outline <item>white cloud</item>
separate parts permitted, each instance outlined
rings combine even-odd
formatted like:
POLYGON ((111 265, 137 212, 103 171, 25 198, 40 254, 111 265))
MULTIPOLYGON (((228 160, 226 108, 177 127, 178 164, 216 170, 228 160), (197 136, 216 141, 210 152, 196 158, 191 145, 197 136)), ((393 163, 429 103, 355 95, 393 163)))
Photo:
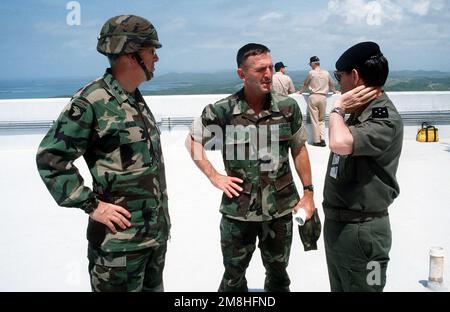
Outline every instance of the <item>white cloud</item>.
POLYGON ((197 43, 193 45, 193 48, 203 49, 212 50, 219 50, 224 49, 230 46, 230 44, 219 40, 215 41, 212 41, 200 43, 197 43))
POLYGON ((261 22, 265 21, 278 20, 283 18, 283 15, 277 12, 270 12, 260 17, 259 19, 261 22))
POLYGON ((68 25, 62 23, 48 22, 38 22, 34 24, 34 29, 39 33, 50 35, 66 35, 67 33, 67 29, 68 28, 64 27, 68 25))
POLYGON ((416 3, 415 3, 413 7, 412 12, 422 16, 428 14, 430 3, 430 1, 420 1, 416 3))
POLYGON ((177 31, 183 29, 185 29, 187 25, 187 20, 184 18, 176 18, 171 21, 170 22, 163 25, 163 28, 168 31, 177 31))
POLYGON ((445 6, 445 0, 414 0, 416 1, 410 0, 398 0, 399 4, 400 5, 404 7, 405 9, 414 14, 422 16, 427 15, 431 12, 434 11, 438 11, 442 10, 445 6))
POLYGON ((332 16, 335 15, 343 18, 346 24, 354 24, 365 23, 371 26, 385 24, 389 22, 399 22, 407 16, 425 16, 429 14, 431 10, 436 11, 441 10, 444 6, 443 0, 436 0, 432 1, 428 0, 376 0, 372 1, 360 0, 330 0, 328 3, 328 16, 332 16))
POLYGON ((37 22, 33 25, 36 32, 39 36, 44 36, 50 38, 50 42, 57 43, 58 47, 49 55, 68 54, 75 54, 84 57, 92 56, 96 52, 97 38, 103 22, 97 19, 86 21, 82 20, 80 26, 75 25, 71 26, 66 24, 65 21, 60 23, 58 22, 43 21, 37 22))
POLYGON ((436 11, 438 11, 442 10, 445 6, 445 0, 434 0, 431 4, 431 8, 436 11))
POLYGON ((338 15, 346 19, 346 23, 350 23, 355 20, 360 20, 365 14, 363 7, 363 1, 359 0, 350 0, 346 1, 334 0, 330 0, 328 3, 328 10, 331 15, 338 15))
POLYGON ((67 51, 69 50, 74 51, 74 54, 84 57, 89 57, 96 53, 97 40, 92 38, 88 39, 90 40, 80 39, 73 39, 65 41, 61 46, 62 51, 67 51))
POLYGON ((356 24, 365 23, 368 25, 380 25, 386 21, 400 21, 403 17, 402 9, 397 5, 396 5, 389 0, 367 1, 363 0, 330 0, 328 3, 328 14, 340 16, 344 19, 346 24, 356 24))
POLYGON ((89 36, 95 33, 94 37, 96 37, 100 31, 100 29, 103 24, 103 22, 99 20, 90 20, 86 22, 82 20, 80 25, 68 25, 64 22, 52 22, 44 21, 36 22, 33 26, 37 33, 42 34, 53 36, 64 36, 62 37, 71 36, 76 36, 78 37, 89 36))

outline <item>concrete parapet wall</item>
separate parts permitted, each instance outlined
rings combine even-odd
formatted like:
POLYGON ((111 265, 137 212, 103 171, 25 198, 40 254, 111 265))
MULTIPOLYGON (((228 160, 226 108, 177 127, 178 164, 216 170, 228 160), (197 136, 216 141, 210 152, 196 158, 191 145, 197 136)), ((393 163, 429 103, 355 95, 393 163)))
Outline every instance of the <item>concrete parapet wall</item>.
MULTIPOLYGON (((440 137, 450 137, 450 118, 439 118, 439 114, 446 115, 450 113, 450 92, 443 92, 388 92, 388 94, 396 106, 398 110, 405 118, 405 138, 415 137, 417 127, 420 125, 422 120, 431 122, 439 125, 439 133, 440 137)), ((0 124, 15 123, 21 124, 34 121, 46 124, 48 122, 56 119, 63 108, 69 102, 70 98, 48 98, 46 99, 26 99, 0 100, 0 124)), ((205 105, 213 103, 227 96, 227 94, 210 94, 206 95, 179 95, 157 96, 146 96, 144 97, 155 116, 158 121, 166 117, 195 117, 200 115, 205 105)), ((297 101, 304 115, 306 116, 308 94, 295 94, 290 96, 297 101)), ((340 95, 328 95, 327 113, 331 110, 333 101, 340 95)))

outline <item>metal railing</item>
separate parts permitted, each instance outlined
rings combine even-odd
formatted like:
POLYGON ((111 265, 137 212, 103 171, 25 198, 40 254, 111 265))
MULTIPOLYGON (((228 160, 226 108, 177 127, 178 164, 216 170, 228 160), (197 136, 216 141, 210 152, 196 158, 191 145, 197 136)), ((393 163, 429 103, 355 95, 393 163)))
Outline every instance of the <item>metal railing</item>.
MULTIPOLYGON (((420 125, 423 121, 434 125, 450 124, 450 110, 445 110, 443 111, 409 111, 399 112, 402 118, 404 125, 420 125)), ((303 121, 310 125, 311 121, 309 114, 303 114, 303 121)), ((325 118, 325 122, 329 122, 329 114, 326 114, 325 118)))
POLYGON ((429 111, 425 112, 421 111, 417 111, 399 112, 403 120, 404 124, 412 125, 421 124, 422 122, 426 122, 437 125, 440 124, 450 124, 450 110, 443 111, 429 111))
POLYGON ((27 131, 42 130, 46 130, 50 128, 53 124, 55 120, 46 120, 34 121, 30 120, 32 121, 0 121, 0 131, 12 130, 19 131, 27 131))
POLYGON ((159 126, 161 130, 171 130, 175 127, 178 126, 185 126, 189 127, 192 123, 195 118, 193 117, 163 117, 159 123, 159 126))
MULTIPOLYGON (((450 110, 446 110, 442 111, 413 111, 399 112, 402 117, 404 125, 420 125, 424 122, 435 125, 444 125, 442 124, 450 125, 450 110)), ((0 132, 12 131, 39 131, 48 130, 52 125, 54 121, 52 120, 43 120, 35 121, 32 120, 28 121, 0 121, 0 132)), ((185 126, 190 127, 195 117, 162 117, 157 123, 161 130, 171 130, 178 126, 185 126)), ((303 113, 303 121, 309 124, 310 120, 308 113, 303 113)), ((328 113, 325 117, 325 121, 328 122, 329 118, 328 113)))

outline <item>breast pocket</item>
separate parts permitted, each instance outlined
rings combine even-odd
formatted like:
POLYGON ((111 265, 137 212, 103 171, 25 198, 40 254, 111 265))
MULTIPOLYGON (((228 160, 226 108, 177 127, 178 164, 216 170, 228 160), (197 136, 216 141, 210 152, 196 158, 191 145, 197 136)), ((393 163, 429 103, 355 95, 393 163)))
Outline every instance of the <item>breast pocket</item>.
POLYGON ((279 140, 282 141, 289 141, 292 137, 292 133, 291 128, 289 123, 280 123, 282 124, 278 124, 279 130, 279 140))
POLYGON ((224 153, 226 161, 233 161, 234 167, 247 167, 249 160, 257 160, 257 153, 256 128, 243 127, 232 131, 229 130, 226 132, 225 139, 224 153))
POLYGON ((122 167, 124 171, 137 170, 147 167, 151 166, 151 158, 147 141, 146 134, 144 129, 138 126, 123 128, 119 131, 120 141, 120 158, 122 163, 122 167))
POLYGON ((268 148, 261 151, 263 155, 265 151, 269 154, 266 158, 270 157, 272 159, 271 166, 266 165, 264 171, 278 170, 284 162, 288 159, 290 143, 292 138, 291 128, 289 123, 279 123, 281 124, 271 125, 270 129, 270 133, 268 143, 268 148))

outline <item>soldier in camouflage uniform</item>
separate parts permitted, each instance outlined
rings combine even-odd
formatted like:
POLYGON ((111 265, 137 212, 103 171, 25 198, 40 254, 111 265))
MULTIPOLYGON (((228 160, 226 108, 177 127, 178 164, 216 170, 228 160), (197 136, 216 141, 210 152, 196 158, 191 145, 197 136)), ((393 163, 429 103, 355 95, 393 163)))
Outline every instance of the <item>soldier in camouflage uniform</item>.
POLYGON ((286 270, 288 264, 292 239, 292 211, 304 207, 307 212, 307 218, 311 217, 315 211, 309 158, 305 143, 307 135, 303 125, 301 111, 295 100, 289 97, 271 92, 273 67, 269 49, 263 45, 251 43, 242 47, 237 53, 238 74, 245 86, 238 92, 212 105, 206 106, 200 118, 194 121, 191 131, 186 140, 186 145, 195 163, 210 180, 213 185, 224 192, 220 209, 222 216, 220 228, 223 259, 225 271, 218 291, 248 291, 245 273, 255 249, 257 237, 266 274, 264 289, 268 291, 289 291, 290 280, 286 270), (205 151, 213 141, 221 145, 226 175, 219 174, 206 157, 205 151), (296 169, 305 187, 304 196, 301 200, 295 186, 289 162, 289 148, 293 157, 296 169))
POLYGON ((111 18, 104 25, 98 38, 97 50, 108 57, 111 66, 103 76, 85 86, 75 94, 40 144, 36 159, 39 174, 53 197, 60 206, 81 208, 90 216, 87 230, 89 269, 92 291, 163 291, 162 275, 165 262, 166 246, 170 228, 165 173, 160 140, 160 134, 153 116, 137 87, 143 82, 152 78, 155 64, 158 60, 156 49, 161 47, 155 28, 148 20, 137 16, 124 15, 111 18), (93 179, 93 189, 87 188, 73 162, 80 156, 84 157, 93 179))

